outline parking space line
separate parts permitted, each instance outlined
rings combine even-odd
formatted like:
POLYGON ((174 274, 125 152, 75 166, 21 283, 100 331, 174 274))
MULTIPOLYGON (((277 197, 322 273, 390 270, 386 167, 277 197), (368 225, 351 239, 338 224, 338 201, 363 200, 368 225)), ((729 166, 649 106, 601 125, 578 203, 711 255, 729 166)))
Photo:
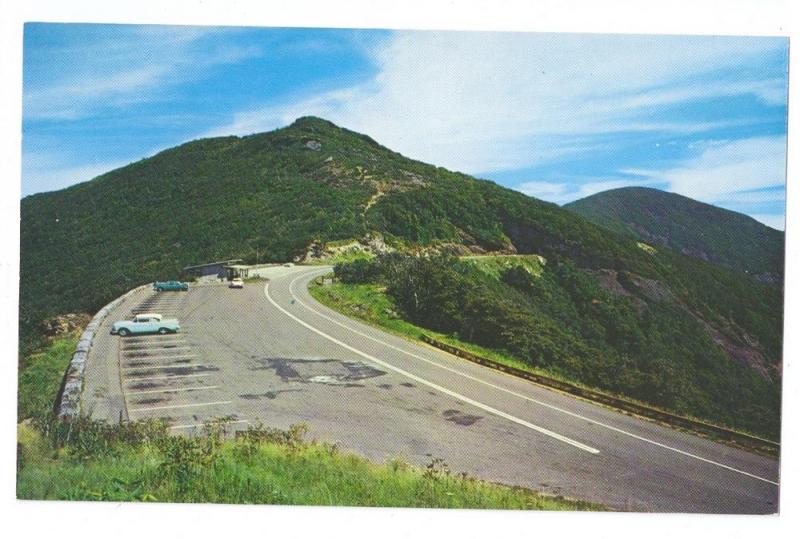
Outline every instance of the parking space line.
POLYGON ((215 389, 220 386, 199 386, 193 387, 171 388, 167 388, 156 390, 151 390, 131 392, 127 392, 128 395, 141 395, 157 393, 182 392, 180 391, 198 391, 202 390, 215 389))
POLYGON ((166 335, 157 334, 151 335, 152 338, 148 339, 136 336, 129 337, 122 341, 124 345, 128 346, 129 345, 139 346, 144 345, 153 345, 170 344, 184 342, 188 342, 185 335, 180 333, 176 333, 174 334, 164 334, 166 335))
MULTIPOLYGON (((189 424, 170 426, 169 429, 180 429, 197 427, 206 425, 206 423, 197 423, 193 424, 189 424)), ((249 420, 238 420, 234 421, 224 421, 224 425, 232 424, 249 423, 249 420)))
POLYGON ((171 405, 151 407, 138 408, 130 409, 129 412, 135 412, 150 411, 172 409, 199 407, 219 405, 230 404, 233 402, 231 401, 216 401, 214 402, 202 403, 198 403, 175 405, 171 405))
POLYGON ((166 348, 161 347, 157 348, 153 348, 136 350, 123 350, 123 353, 127 359, 142 358, 152 357, 158 354, 163 354, 166 352, 179 352, 175 356, 184 355, 191 355, 185 352, 192 349, 189 347, 184 347, 166 348))
POLYGON ((129 382, 145 381, 156 380, 164 380, 185 378, 204 377, 209 376, 211 373, 199 373, 195 374, 172 375, 160 376, 136 377, 128 378, 124 381, 129 382))
POLYGON ((187 359, 196 358, 199 356, 196 354, 184 354, 182 355, 177 355, 155 356, 133 356, 135 357, 126 356, 124 359, 128 361, 146 361, 153 360, 157 361, 159 360, 182 359, 187 359))
POLYGON ((147 352, 147 351, 160 349, 161 350, 186 350, 193 349, 193 346, 185 345, 176 346, 169 343, 166 344, 162 343, 155 343, 151 345, 140 346, 134 347, 126 347, 122 349, 125 352, 147 352))
POLYGON ((124 367, 121 369, 125 371, 138 370, 152 370, 156 369, 179 368, 208 368, 213 367, 208 365, 191 365, 179 363, 177 364, 164 365, 156 366, 150 366, 128 367, 124 367))

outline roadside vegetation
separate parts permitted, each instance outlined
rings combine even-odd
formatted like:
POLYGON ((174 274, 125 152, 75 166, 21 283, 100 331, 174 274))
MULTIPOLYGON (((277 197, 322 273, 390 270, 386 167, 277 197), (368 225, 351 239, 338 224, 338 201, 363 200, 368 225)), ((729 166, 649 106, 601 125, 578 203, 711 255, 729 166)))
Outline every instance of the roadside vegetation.
POLYGON ((60 389, 63 378, 78 341, 78 334, 67 334, 54 339, 45 345, 37 352, 31 354, 20 361, 18 368, 18 383, 17 416, 19 421, 30 418, 45 418, 52 414, 56 397, 60 389))
POLYGON ((340 450, 336 445, 308 439, 305 425, 292 425, 287 431, 256 424, 232 438, 224 419, 207 425, 202 433, 193 437, 171 435, 165 423, 157 420, 112 424, 85 419, 58 421, 53 414, 53 405, 77 339, 73 334, 54 339, 46 348, 23 359, 19 377, 17 444, 17 497, 21 499, 230 503, 405 507, 573 510, 601 510, 601 506, 542 495, 526 489, 493 484, 450 472, 445 462, 435 458, 424 467, 413 466, 397 459, 380 465, 340 450))
POLYGON ((620 280, 630 288, 629 294, 614 294, 602 287, 596 276, 575 266, 570 260, 555 258, 531 269, 529 260, 522 259, 516 266, 503 259, 500 271, 487 271, 470 261, 448 257, 416 257, 396 254, 335 266, 338 283, 311 289, 316 298, 347 313, 417 339, 421 330, 492 359, 588 387, 604 390, 670 411, 773 439, 779 436, 780 386, 762 378, 756 371, 733 361, 718 347, 685 304, 663 290, 648 297, 636 293, 643 282, 623 273, 620 280))

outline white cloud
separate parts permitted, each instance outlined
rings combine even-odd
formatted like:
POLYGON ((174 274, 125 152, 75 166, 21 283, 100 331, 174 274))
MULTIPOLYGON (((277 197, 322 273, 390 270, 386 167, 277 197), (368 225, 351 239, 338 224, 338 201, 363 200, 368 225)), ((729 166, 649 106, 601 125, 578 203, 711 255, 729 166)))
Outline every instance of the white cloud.
POLYGON ((88 164, 76 166, 65 165, 62 157, 50 154, 32 153, 26 153, 23 157, 23 168, 22 197, 34 193, 62 189, 75 184, 84 182, 115 169, 129 164, 129 162, 116 160, 108 161, 96 161, 88 164))
POLYGON ((59 190, 75 184, 85 182, 110 171, 128 164, 127 162, 115 161, 100 162, 69 168, 49 170, 26 171, 23 196, 32 193, 59 190))
POLYGON ((698 78, 720 69, 744 67, 752 60, 785 46, 785 41, 739 38, 575 35, 500 33, 408 32, 395 34, 371 53, 378 73, 366 83, 293 101, 240 112, 231 121, 206 135, 243 134, 272 129, 307 114, 322 116, 348 128, 367 133, 384 144, 414 158, 473 173, 518 168, 580 150, 573 140, 597 133, 639 131, 699 131, 719 127, 719 123, 654 122, 645 118, 656 107, 706 97, 752 94, 771 104, 781 100, 782 80, 740 80, 729 82, 700 83, 698 78))
POLYGON ((167 88, 201 76, 207 70, 217 65, 236 63, 261 53, 257 47, 223 46, 213 51, 197 50, 197 43, 201 38, 222 31, 215 29, 180 27, 143 26, 139 27, 127 27, 123 30, 110 30, 78 46, 39 50, 37 61, 46 61, 57 69, 31 69, 27 76, 23 101, 25 119, 74 119, 93 115, 98 108, 110 105, 121 106, 154 99, 167 88), (61 74, 52 79, 54 71, 61 74))
POLYGON ((785 182, 786 137, 782 136, 770 136, 728 141, 707 141, 699 147, 698 154, 665 170, 624 170, 629 174, 636 174, 648 180, 667 184, 669 190, 699 200, 711 203, 719 203, 739 197, 757 196, 747 192, 783 186, 785 182))

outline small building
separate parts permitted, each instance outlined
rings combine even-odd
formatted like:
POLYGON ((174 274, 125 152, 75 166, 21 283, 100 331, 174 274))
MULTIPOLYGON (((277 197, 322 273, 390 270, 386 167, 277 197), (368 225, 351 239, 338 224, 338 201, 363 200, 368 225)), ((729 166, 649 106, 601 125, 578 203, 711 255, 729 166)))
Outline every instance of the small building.
POLYGON ((230 265, 226 265, 224 269, 228 280, 231 280, 235 278, 247 279, 249 276, 249 271, 252 266, 240 264, 232 264, 230 265))
POLYGON ((183 271, 188 274, 197 277, 213 277, 222 278, 228 276, 226 269, 228 267, 242 262, 242 259, 232 259, 230 260, 226 260, 191 266, 183 267, 183 271))

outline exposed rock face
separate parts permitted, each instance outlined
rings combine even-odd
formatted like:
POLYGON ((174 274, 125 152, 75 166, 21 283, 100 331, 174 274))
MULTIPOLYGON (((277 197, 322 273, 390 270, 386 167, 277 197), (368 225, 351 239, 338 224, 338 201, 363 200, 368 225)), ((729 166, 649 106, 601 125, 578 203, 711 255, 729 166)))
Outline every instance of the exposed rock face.
POLYGON ((310 140, 306 142, 305 146, 309 149, 315 151, 320 151, 322 147, 322 144, 318 141, 314 140, 310 140))
POLYGON ((676 303, 685 311, 699 322, 708 336, 732 359, 755 370, 766 380, 773 380, 781 376, 780 367, 771 365, 767 360, 759 342, 741 328, 729 321, 722 324, 709 322, 690 309, 674 295, 668 287, 658 281, 627 272, 619 272, 609 269, 602 269, 589 272, 597 278, 601 286, 613 294, 630 297, 640 315, 648 308, 648 304, 667 301, 676 303))
POLYGON ((83 329, 89 323, 91 316, 84 313, 71 313, 69 314, 59 315, 45 319, 41 325, 43 333, 48 336, 53 337, 75 332, 83 329))
POLYGON ((340 254, 347 254, 364 253, 376 255, 393 252, 395 249, 385 243, 383 236, 380 234, 374 233, 367 235, 360 239, 347 242, 338 242, 331 244, 325 244, 319 241, 312 242, 308 247, 305 254, 295 258, 295 262, 309 262, 329 259, 340 254))

